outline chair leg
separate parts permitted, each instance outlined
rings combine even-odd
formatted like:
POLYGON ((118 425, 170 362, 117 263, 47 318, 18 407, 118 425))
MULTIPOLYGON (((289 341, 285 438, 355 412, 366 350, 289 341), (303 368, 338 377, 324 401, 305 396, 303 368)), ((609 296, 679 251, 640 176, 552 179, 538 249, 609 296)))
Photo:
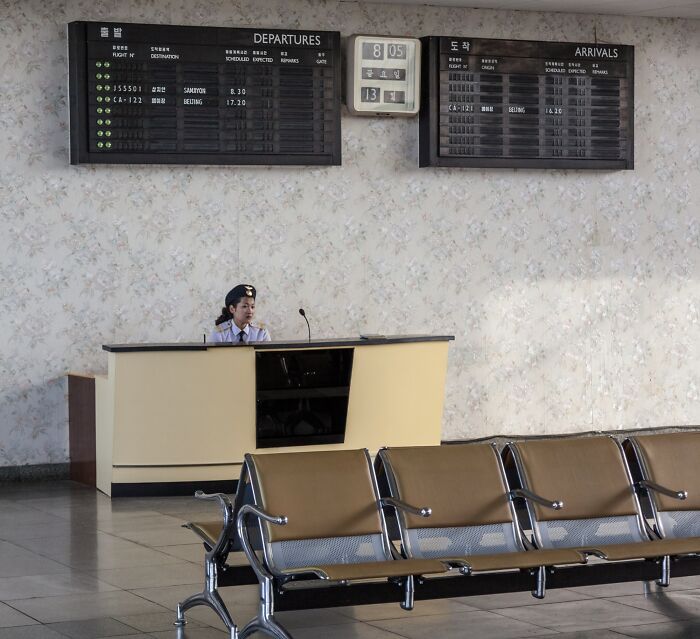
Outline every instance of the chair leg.
POLYGON ((264 623, 260 622, 257 618, 248 623, 241 631, 239 635, 239 639, 245 639, 254 633, 259 632, 266 634, 277 639, 293 639, 293 637, 278 623, 273 619, 271 619, 264 623))
POLYGON ((544 599, 546 592, 546 566, 541 566, 537 568, 536 577, 536 588, 532 592, 532 597, 539 599, 544 599))
POLYGON ((231 639, 238 639, 238 630, 225 604, 217 591, 218 573, 217 565, 213 558, 207 553, 205 560, 205 582, 203 591, 199 593, 194 594, 178 604, 176 616, 175 626, 182 627, 187 623, 185 616, 185 612, 192 607, 199 605, 204 605, 209 607, 219 616, 229 632, 231 639))
POLYGON ((404 598, 400 605, 401 609, 408 611, 412 611, 414 607, 415 586, 414 575, 409 575, 406 579, 404 586, 404 598))
POLYGON ((257 616, 244 626, 239 635, 239 639, 244 639, 256 632, 261 632, 277 639, 293 639, 292 635, 274 618, 274 597, 271 579, 263 577, 260 583, 260 597, 257 616))
POLYGON ((670 575, 671 569, 670 556, 665 556, 662 558, 661 567, 662 573, 660 579, 655 582, 662 587, 668 587, 670 584, 670 575))

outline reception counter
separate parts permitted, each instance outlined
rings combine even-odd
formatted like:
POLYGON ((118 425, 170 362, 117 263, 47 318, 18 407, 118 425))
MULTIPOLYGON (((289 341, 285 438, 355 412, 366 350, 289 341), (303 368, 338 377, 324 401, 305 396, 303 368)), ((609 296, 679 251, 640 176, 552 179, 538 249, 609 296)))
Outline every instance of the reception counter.
POLYGON ((96 486, 111 496, 190 493, 196 490, 233 489, 245 453, 354 448, 366 447, 374 454, 380 446, 431 445, 440 443, 449 336, 398 336, 382 338, 236 344, 131 344, 103 346, 108 355, 108 374, 95 379, 96 486))

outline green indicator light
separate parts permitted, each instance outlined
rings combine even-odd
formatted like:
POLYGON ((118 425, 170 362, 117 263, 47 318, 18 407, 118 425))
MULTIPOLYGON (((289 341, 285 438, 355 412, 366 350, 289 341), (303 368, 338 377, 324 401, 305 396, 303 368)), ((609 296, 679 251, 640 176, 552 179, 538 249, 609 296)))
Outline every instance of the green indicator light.
POLYGON ((98 103, 99 102, 102 102, 103 100, 102 96, 100 96, 98 95, 96 99, 98 103))
POLYGON ((98 61, 95 64, 95 65, 97 68, 101 68, 102 66, 102 62, 98 61))
POLYGON ((106 121, 105 119, 105 124, 108 126, 112 125, 111 124, 111 120, 107 119, 106 121))
POLYGON ((104 65, 105 68, 109 68, 110 66, 110 62, 105 62, 104 65))
POLYGON ((111 142, 106 142, 105 145, 105 147, 109 149, 109 148, 113 147, 112 146, 111 142))
POLYGON ((111 136, 111 131, 107 130, 105 133, 106 138, 111 136))
POLYGON ((105 74, 104 77, 107 80, 111 79, 110 78, 110 74, 105 74))
POLYGON ((102 130, 98 130, 97 132, 97 136, 100 137, 104 136, 103 135, 103 131, 102 130))
POLYGON ((102 114, 103 112, 103 111, 102 107, 98 107, 96 110, 98 114, 102 114))
POLYGON ((97 91, 101 91, 103 87, 101 87, 103 86, 98 84, 97 86, 96 84, 96 89, 97 91))
POLYGON ((111 112, 111 108, 106 108, 105 111, 106 114, 110 114, 111 112))
POLYGON ((110 91, 110 85, 105 85, 105 87, 104 87, 106 91, 110 91))
POLYGON ((103 121, 102 119, 98 119, 97 122, 97 124, 101 126, 102 124, 103 126, 103 121))
POLYGON ((95 77, 96 77, 97 81, 98 80, 102 79, 102 75, 101 73, 97 73, 95 77))
POLYGON ((106 102, 110 102, 111 100, 111 99, 108 95, 105 99, 106 102))
POLYGON ((104 145, 103 142, 99 141, 98 143, 97 141, 97 147, 99 148, 103 148, 104 145))

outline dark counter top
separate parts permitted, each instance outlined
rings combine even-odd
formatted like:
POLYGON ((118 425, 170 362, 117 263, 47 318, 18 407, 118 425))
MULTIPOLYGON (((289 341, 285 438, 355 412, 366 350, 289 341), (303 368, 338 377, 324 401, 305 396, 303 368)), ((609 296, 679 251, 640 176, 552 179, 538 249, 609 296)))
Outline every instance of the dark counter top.
POLYGON ((200 351, 215 348, 252 348, 256 350, 265 350, 326 347, 347 347, 371 345, 382 345, 400 343, 429 342, 438 341, 453 341, 455 336, 445 335, 399 335, 377 336, 373 335, 366 338, 354 337, 348 338, 305 340, 244 343, 171 343, 119 344, 102 345, 104 350, 110 352, 174 351, 200 351))

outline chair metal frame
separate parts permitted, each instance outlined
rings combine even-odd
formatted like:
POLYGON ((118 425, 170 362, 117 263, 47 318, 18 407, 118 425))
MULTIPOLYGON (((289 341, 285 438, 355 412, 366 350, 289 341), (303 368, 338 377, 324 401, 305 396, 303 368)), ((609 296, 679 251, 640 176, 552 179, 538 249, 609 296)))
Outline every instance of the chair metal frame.
MULTIPOLYGON (((511 453, 519 482, 522 488, 511 491, 515 497, 520 497, 524 499, 529 519, 531 523, 536 545, 539 548, 545 548, 540 531, 540 523, 534 508, 534 503, 539 503, 555 510, 565 509, 564 503, 558 499, 550 500, 539 495, 530 488, 524 464, 517 446, 517 442, 508 442, 504 448, 504 452, 507 451, 511 453)), ((636 492, 633 487, 633 482, 630 470, 620 444, 614 437, 608 436, 615 444, 619 451, 635 506, 635 520, 641 537, 651 540, 650 530, 642 516, 641 506, 636 492)))
POLYGON ((230 551, 242 550, 241 542, 237 534, 236 515, 244 505, 250 501, 246 490, 247 470, 244 463, 241 470, 233 503, 225 493, 206 494, 200 490, 195 492, 194 498, 207 501, 216 501, 222 514, 222 528, 214 544, 193 522, 182 525, 199 536, 205 548, 204 569, 204 583, 202 591, 187 598, 178 604, 174 626, 183 627, 187 624, 185 612, 196 605, 204 605, 212 609, 220 618, 226 627, 231 639, 238 639, 238 628, 229 611, 218 592, 222 579, 226 582, 231 575, 236 583, 242 585, 246 583, 245 578, 236 577, 234 572, 227 562, 230 551))
MULTIPOLYGON (((662 518, 660 517, 657 501, 653 494, 655 492, 683 501, 687 499, 688 494, 687 490, 673 490, 654 482, 650 479, 651 475, 648 462, 644 453, 635 437, 628 437, 624 442, 628 442, 634 454, 643 478, 633 484, 638 491, 635 492, 644 491, 653 516, 655 527, 654 534, 661 539, 667 538, 662 518)), ((622 449, 624 452, 624 445, 622 449)))
MULTIPOLYGON (((274 618, 275 594, 283 592, 285 585, 297 579, 315 578, 329 581, 328 585, 344 586, 359 580, 342 580, 330 581, 328 575, 321 570, 306 568, 295 569, 282 572, 275 568, 274 555, 265 522, 275 525, 285 525, 288 519, 284 514, 274 515, 266 512, 256 504, 261 504, 261 493, 258 472, 251 454, 246 454, 244 467, 247 471, 252 491, 254 504, 245 504, 240 507, 236 516, 237 533, 244 551, 258 579, 260 586, 260 599, 256 616, 242 628, 237 639, 244 639, 254 632, 265 632, 278 639, 292 639, 286 629, 274 618), (261 535, 263 560, 258 557, 250 541, 246 520, 248 516, 257 517, 259 533, 261 535)), ((374 499, 380 521, 380 538, 385 561, 403 561, 388 537, 388 530, 383 508, 388 505, 410 509, 420 514, 421 510, 394 500, 389 503, 381 499, 371 460, 367 449, 363 449, 371 482, 374 499)), ((400 605, 404 610, 412 610, 414 605, 415 589, 415 579, 412 574, 405 577, 388 578, 388 581, 403 589, 403 596, 400 605)), ((423 516, 429 516, 430 512, 423 509, 423 516)))
MULTIPOLYGON (((517 442, 508 442, 504 448, 504 454, 507 450, 512 456, 520 485, 528 492, 537 499, 528 498, 524 492, 521 496, 525 498, 526 506, 536 543, 539 548, 544 547, 540 530, 540 522, 536 515, 533 505, 533 501, 540 503, 543 498, 533 492, 529 488, 525 467, 517 447, 517 442)), ((641 537, 649 541, 660 538, 655 531, 651 528, 644 517, 642 508, 629 465, 627 457, 619 440, 611 435, 604 435, 613 441, 619 452, 635 508, 635 521, 641 537)), ((667 587, 670 583, 670 568, 671 564, 669 555, 660 555, 658 559, 661 566, 661 576, 655 581, 660 587, 667 587)), ((592 549, 581 549, 582 552, 596 556, 609 562, 605 555, 592 549)))
MULTIPOLYGON (((518 518, 514 503, 515 498, 527 494, 547 505, 556 509, 562 507, 562 502, 550 502, 541 498, 526 490, 508 490, 509 484, 502 458, 496 445, 491 442, 490 447, 493 453, 502 482, 507 491, 504 495, 507 499, 514 544, 519 548, 519 552, 526 552, 537 549, 527 538, 518 518)), ((379 450, 375 463, 375 470, 377 475, 380 465, 384 467, 390 493, 393 500, 397 500, 400 494, 396 479, 396 473, 387 454, 388 448, 384 447, 379 450)), ((405 518, 398 511, 402 509, 396 508, 395 516, 398 524, 401 545, 404 555, 408 558, 414 558, 416 554, 411 543, 405 518)), ((547 566, 540 566, 536 569, 529 569, 530 574, 534 574, 535 580, 535 585, 531 592, 532 596, 538 599, 544 599, 546 592, 547 566)), ((460 562, 450 558, 450 563, 458 568, 463 575, 472 575, 472 570, 467 561, 460 562)), ((423 511, 430 511, 430 507, 423 507, 423 511)), ((424 516, 421 512, 407 511, 424 516)), ((388 505, 395 505, 390 503, 385 499, 388 505)))
MULTIPOLYGON (((396 480, 396 473, 386 453, 388 448, 384 447, 379 450, 375 463, 375 475, 381 465, 389 472, 385 473, 390 493, 390 500, 400 503, 400 494, 396 480)), ((413 558, 416 554, 411 544, 405 519, 400 515, 399 510, 407 510, 404 508, 395 508, 396 521, 399 525, 400 541, 406 557, 413 558)), ((516 544, 520 543, 522 551, 526 551, 525 538, 518 524, 514 507, 512 502, 509 498, 509 510, 511 514, 511 523, 516 544)), ((508 485, 502 463, 495 444, 490 444, 496 458, 504 486, 508 485)), ((384 497, 386 505, 393 506, 388 497, 384 497)), ((430 511, 430 507, 426 506, 421 509, 430 511)), ((425 517, 418 511, 411 514, 418 514, 425 517)), ((465 563, 462 567, 468 568, 465 563)), ((465 574, 469 573, 468 569, 465 574)))
MULTIPOLYGON (((231 639, 242 639, 259 630, 279 639, 291 639, 291 635, 274 618, 275 607, 283 611, 376 603, 399 603, 403 609, 411 609, 414 601, 494 593, 517 592, 531 589, 533 570, 471 573, 467 570, 453 571, 441 578, 407 577, 367 581, 328 581, 329 588, 316 589, 314 598, 308 598, 308 590, 302 587, 283 588, 290 582, 324 578, 318 574, 275 574, 265 568, 269 553, 264 542, 264 520, 276 525, 284 525, 284 517, 267 514, 257 506, 259 495, 250 477, 248 464, 243 464, 234 503, 223 493, 207 495, 198 490, 195 498, 218 502, 223 518, 223 525, 216 541, 194 523, 185 524, 202 539, 205 549, 203 590, 178 604, 175 624, 180 632, 186 623, 185 612, 195 605, 207 605, 222 619, 231 639), (220 586, 259 585, 260 593, 258 615, 240 632, 217 590, 220 586), (251 565, 229 565, 227 561, 230 551, 243 549, 251 565), (283 592, 285 596, 276 602, 275 594, 283 592), (257 527, 249 521, 251 517, 257 519, 257 527)), ((633 581, 651 581, 658 577, 658 569, 652 561, 623 560, 588 564, 560 566, 556 570, 540 568, 536 573, 537 585, 544 595, 545 579, 551 572, 551 582, 546 586, 556 588, 633 581)), ((402 553, 398 552, 389 538, 385 512, 393 512, 399 522, 399 510, 420 516, 429 516, 429 506, 415 507, 390 496, 381 496, 375 472, 365 451, 381 523, 383 547, 399 562, 409 546, 404 530, 399 526, 402 553)), ((536 549, 538 540, 538 528, 532 524, 533 538, 528 539, 515 507, 515 499, 524 499, 528 516, 535 522, 532 501, 542 500, 545 506, 556 508, 559 502, 545 499, 528 490, 514 455, 516 470, 523 487, 509 490, 509 506, 515 538, 527 549, 536 549)), ((700 554, 675 556, 674 573, 679 576, 700 574, 700 554)), ((660 488, 649 480, 648 468, 639 466, 645 477, 636 484, 637 491, 633 491, 638 525, 641 518, 646 525, 637 493, 660 488)), ((658 585, 667 585, 670 577, 670 556, 661 557, 662 576, 658 585)), ((505 486, 510 486, 503 458, 496 445, 492 444, 505 486)), ((663 536, 663 525, 658 532, 645 525, 641 528, 653 539, 663 536)), ((627 458, 623 455, 623 462, 631 486, 632 476, 627 458)), ((643 503, 655 501, 649 493, 643 503)), ((671 491, 678 498, 685 491, 671 491)), ((395 496, 397 487, 387 486, 395 496)), ((620 442, 611 436, 622 453, 620 442)), ((645 457, 639 455, 640 465, 645 457)))
MULTIPOLYGON (((229 633, 230 639, 238 639, 237 627, 218 591, 219 574, 224 569, 231 544, 231 536, 235 523, 232 504, 228 496, 222 493, 206 494, 201 491, 196 491, 195 498, 202 500, 217 501, 223 516, 223 523, 222 530, 215 544, 211 545, 208 540, 201 536, 206 549, 204 561, 204 567, 205 573, 203 590, 178 603, 177 608, 175 626, 182 627, 186 625, 185 611, 197 605, 205 605, 213 610, 221 618, 229 633)), ((192 525, 184 525, 197 533, 196 528, 192 525)))

